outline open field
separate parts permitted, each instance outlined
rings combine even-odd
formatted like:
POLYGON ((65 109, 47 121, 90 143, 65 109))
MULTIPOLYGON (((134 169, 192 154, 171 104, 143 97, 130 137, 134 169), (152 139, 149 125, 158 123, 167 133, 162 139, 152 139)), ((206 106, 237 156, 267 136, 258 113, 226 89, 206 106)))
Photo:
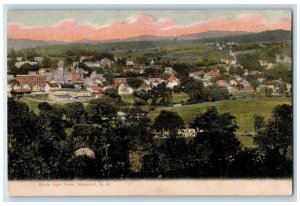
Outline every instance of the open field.
POLYGON ((228 112, 235 116, 239 127, 238 132, 238 136, 244 146, 253 147, 253 142, 252 137, 240 135, 246 131, 249 132, 254 132, 253 117, 254 113, 255 114, 263 116, 267 119, 270 118, 273 108, 277 105, 286 103, 291 105, 291 98, 258 98, 254 99, 225 100, 223 101, 202 103, 202 104, 187 105, 180 107, 159 107, 154 110, 149 112, 149 116, 153 122, 156 116, 158 116, 161 110, 165 110, 177 112, 184 120, 187 128, 189 125, 197 115, 203 113, 210 107, 215 106, 220 113, 228 112))

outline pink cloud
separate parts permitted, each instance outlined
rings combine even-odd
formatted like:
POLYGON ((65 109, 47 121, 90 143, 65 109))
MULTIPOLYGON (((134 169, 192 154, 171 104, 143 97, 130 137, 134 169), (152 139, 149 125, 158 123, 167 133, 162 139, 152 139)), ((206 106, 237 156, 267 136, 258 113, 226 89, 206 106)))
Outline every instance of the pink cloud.
POLYGON ((179 21, 169 18, 157 20, 152 16, 146 15, 138 15, 131 17, 129 21, 118 20, 114 20, 103 26, 92 25, 86 23, 80 24, 70 19, 63 20, 52 26, 45 26, 29 27, 19 24, 8 24, 7 32, 8 34, 8 38, 33 39, 38 40, 54 40, 70 42, 86 39, 93 40, 125 39, 125 38, 143 35, 172 36, 176 36, 184 34, 205 32, 211 30, 234 31, 239 31, 258 32, 266 30, 282 29, 291 30, 291 18, 282 18, 275 22, 269 23, 266 17, 255 13, 248 13, 233 19, 224 17, 215 18, 188 26, 181 26, 179 21))

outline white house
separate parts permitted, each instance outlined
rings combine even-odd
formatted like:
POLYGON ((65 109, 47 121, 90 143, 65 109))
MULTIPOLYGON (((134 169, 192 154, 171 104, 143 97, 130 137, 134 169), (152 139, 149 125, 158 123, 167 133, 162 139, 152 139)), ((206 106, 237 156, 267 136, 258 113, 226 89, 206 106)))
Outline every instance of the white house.
POLYGON ((166 82, 166 81, 160 78, 149 78, 146 80, 144 81, 152 87, 156 87, 157 85, 163 83, 161 82, 166 82))
POLYGON ((61 89, 61 85, 58 83, 54 81, 50 82, 47 82, 45 86, 45 92, 48 93, 50 92, 48 91, 57 90, 61 89))
POLYGON ((133 93, 134 91, 135 90, 128 85, 129 84, 123 83, 119 85, 118 90, 118 94, 121 95, 129 95, 133 93))
POLYGON ((171 76, 167 79, 167 86, 168 88, 172 88, 173 90, 174 87, 179 85, 179 81, 178 78, 177 78, 173 75, 171 76))

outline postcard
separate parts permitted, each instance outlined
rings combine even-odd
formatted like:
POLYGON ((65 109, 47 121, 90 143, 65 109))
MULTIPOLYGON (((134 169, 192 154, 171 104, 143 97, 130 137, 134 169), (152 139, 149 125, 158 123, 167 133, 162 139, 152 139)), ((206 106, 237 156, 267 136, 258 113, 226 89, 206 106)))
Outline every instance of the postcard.
POLYGON ((181 196, 186 195, 277 196, 289 196, 293 194, 293 93, 292 10, 275 9, 239 10, 226 9, 214 10, 205 9, 181 10, 170 9, 150 10, 103 9, 87 10, 74 9, 70 10, 19 10, 9 9, 7 17, 7 104, 8 191, 10 196, 181 196))

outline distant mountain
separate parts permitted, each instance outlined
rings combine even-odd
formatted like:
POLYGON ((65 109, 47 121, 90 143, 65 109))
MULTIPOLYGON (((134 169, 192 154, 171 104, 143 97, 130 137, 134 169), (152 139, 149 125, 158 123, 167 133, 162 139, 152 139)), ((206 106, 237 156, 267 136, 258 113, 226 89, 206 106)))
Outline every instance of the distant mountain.
POLYGON ((18 50, 28 48, 33 48, 45 46, 58 45, 68 44, 68 43, 60 41, 41 41, 37 40, 21 39, 8 39, 7 42, 7 46, 8 48, 12 48, 12 47, 16 50, 18 50))
POLYGON ((236 36, 242 35, 251 34, 251 32, 239 31, 229 32, 231 31, 206 31, 208 32, 190 34, 186 34, 178 36, 168 36, 164 37, 152 35, 144 35, 132 37, 125 39, 110 40, 106 42, 111 42, 130 41, 147 41, 158 40, 175 39, 179 40, 184 39, 184 40, 193 39, 213 38, 219 37, 236 36))
POLYGON ((49 41, 43 41, 20 39, 8 39, 7 46, 16 50, 27 48, 32 48, 48 46, 65 45, 86 45, 84 46, 92 45, 97 46, 95 45, 110 46, 106 48, 125 49, 130 48, 132 44, 132 49, 144 48, 162 46, 171 44, 182 45, 182 44, 187 45, 200 42, 219 41, 244 42, 251 42, 282 41, 286 42, 291 40, 291 31, 281 30, 271 30, 258 33, 252 33, 241 31, 230 32, 224 31, 211 31, 200 33, 191 34, 187 34, 175 37, 164 37, 149 35, 138 36, 125 39, 117 39, 104 41, 86 40, 82 40, 75 42, 49 41))
POLYGON ((238 36, 242 35, 253 34, 252 32, 240 31, 233 31, 235 32, 227 31, 209 31, 201 33, 189 34, 182 35, 176 38, 181 39, 195 39, 212 38, 223 37, 234 36, 238 36))
POLYGON ((219 40, 227 41, 240 42, 278 42, 282 41, 283 42, 287 42, 292 40, 292 36, 291 31, 285 30, 269 30, 265 31, 262 31, 264 32, 250 34, 237 36, 230 36, 219 38, 219 40))

